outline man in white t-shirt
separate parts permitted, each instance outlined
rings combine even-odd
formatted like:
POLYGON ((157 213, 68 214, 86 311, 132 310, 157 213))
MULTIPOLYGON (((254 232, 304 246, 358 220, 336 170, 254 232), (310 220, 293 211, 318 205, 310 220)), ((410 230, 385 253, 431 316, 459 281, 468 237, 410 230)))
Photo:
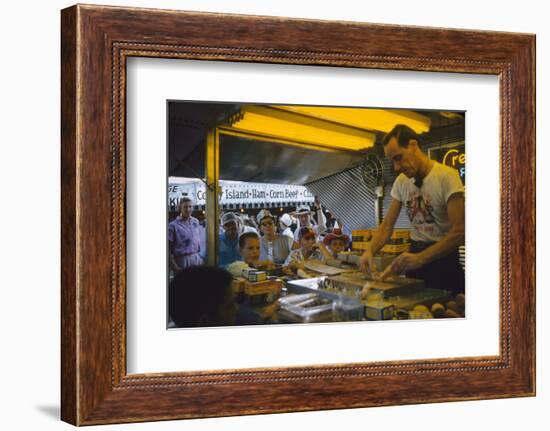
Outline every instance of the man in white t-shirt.
POLYGON ((424 279, 426 287, 450 290, 455 293, 464 292, 464 272, 459 264, 458 247, 464 244, 464 188, 457 171, 430 159, 422 152, 419 137, 412 129, 403 125, 398 125, 385 136, 383 143, 386 157, 392 161, 394 169, 401 174, 396 178, 391 191, 392 200, 388 211, 382 223, 374 233, 368 248, 361 257, 360 264, 362 270, 373 272, 375 268, 373 256, 381 249, 391 236, 394 226, 402 207, 404 207, 411 223, 411 252, 401 253, 382 274, 382 280, 391 274, 405 274, 409 277, 424 279))

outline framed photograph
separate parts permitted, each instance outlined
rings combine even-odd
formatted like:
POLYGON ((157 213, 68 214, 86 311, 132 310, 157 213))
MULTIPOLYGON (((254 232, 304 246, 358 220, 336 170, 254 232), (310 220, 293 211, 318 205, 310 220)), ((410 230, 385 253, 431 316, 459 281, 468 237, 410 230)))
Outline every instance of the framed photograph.
POLYGON ((535 395, 535 35, 81 5, 62 10, 62 419, 75 425, 84 425, 526 396, 535 395))

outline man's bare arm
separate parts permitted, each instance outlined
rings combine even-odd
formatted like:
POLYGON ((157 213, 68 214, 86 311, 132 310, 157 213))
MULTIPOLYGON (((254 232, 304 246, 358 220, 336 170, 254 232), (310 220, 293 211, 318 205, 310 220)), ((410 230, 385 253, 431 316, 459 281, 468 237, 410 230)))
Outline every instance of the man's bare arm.
POLYGON ((362 271, 373 273, 375 270, 375 266, 373 256, 381 249, 391 236, 396 221, 401 209, 402 203, 396 199, 392 199, 389 209, 382 223, 375 231, 367 249, 361 257, 359 265, 362 271))
POLYGON ((373 236, 370 242, 369 248, 373 255, 374 255, 384 246, 391 236, 395 224, 400 212, 402 206, 401 202, 395 199, 392 199, 390 206, 386 215, 383 221, 373 234, 373 236))
POLYGON ((447 200, 447 209, 451 228, 447 235, 437 242, 420 253, 412 253, 406 252, 399 255, 386 269, 380 278, 383 280, 392 274, 402 274, 425 265, 456 250, 458 246, 464 243, 464 198, 462 193, 455 193, 447 200))

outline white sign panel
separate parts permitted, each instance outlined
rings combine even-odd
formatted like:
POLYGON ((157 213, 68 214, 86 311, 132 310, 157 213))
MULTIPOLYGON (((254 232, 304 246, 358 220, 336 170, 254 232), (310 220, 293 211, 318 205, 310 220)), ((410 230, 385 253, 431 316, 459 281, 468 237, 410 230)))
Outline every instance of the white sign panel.
MULTIPOLYGON (((245 204, 287 204, 296 205, 300 203, 308 203, 313 204, 314 200, 314 196, 310 193, 306 187, 298 185, 292 185, 230 181, 220 180, 221 194, 220 204, 225 205, 232 204, 236 205, 245 204)), ((206 185, 200 179, 196 179, 169 177, 168 194, 168 206, 172 209, 176 209, 180 199, 185 196, 193 200, 194 205, 206 205, 206 185)))

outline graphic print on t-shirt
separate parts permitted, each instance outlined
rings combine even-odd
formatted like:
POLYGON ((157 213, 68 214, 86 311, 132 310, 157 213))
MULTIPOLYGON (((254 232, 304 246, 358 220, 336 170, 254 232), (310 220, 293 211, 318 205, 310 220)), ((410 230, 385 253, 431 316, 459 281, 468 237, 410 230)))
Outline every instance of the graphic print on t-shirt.
POLYGON ((427 194, 422 194, 417 191, 409 193, 409 198, 406 202, 406 212, 411 223, 420 231, 428 232, 433 230, 434 217, 433 216, 433 208, 431 204, 431 197, 427 194))

